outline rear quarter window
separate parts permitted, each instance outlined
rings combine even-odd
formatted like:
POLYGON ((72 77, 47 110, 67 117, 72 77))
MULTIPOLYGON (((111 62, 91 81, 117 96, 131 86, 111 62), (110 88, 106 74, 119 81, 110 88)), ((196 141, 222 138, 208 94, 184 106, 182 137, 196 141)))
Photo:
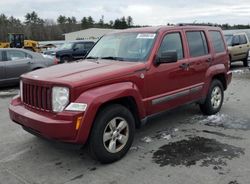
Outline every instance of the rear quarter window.
POLYGON ((205 55, 209 54, 208 53, 208 48, 207 43, 204 32, 202 31, 188 31, 186 32, 189 49, 190 55, 192 57, 197 57, 205 55))
POLYGON ((224 43, 223 38, 220 32, 218 31, 209 31, 210 36, 212 40, 211 39, 213 47, 216 53, 220 53, 225 51, 226 49, 224 43))
POLYGON ((245 35, 240 35, 240 44, 247 44, 247 40, 245 35))

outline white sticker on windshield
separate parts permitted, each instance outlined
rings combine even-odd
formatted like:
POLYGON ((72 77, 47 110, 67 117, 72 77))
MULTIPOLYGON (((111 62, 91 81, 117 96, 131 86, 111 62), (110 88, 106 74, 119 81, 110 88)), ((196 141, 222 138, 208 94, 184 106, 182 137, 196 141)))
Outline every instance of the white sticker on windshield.
POLYGON ((139 39, 154 39, 156 35, 157 34, 149 33, 142 33, 138 34, 136 38, 139 39))

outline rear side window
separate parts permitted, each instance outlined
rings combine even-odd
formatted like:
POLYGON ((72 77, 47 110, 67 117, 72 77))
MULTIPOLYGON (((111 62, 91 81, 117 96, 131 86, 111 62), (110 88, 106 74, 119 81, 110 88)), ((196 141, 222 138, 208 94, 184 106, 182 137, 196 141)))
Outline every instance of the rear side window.
POLYGON ((0 53, 0 61, 3 61, 2 54, 1 50, 0 53))
POLYGON ((20 51, 11 50, 7 51, 6 52, 7 60, 10 61, 20 60, 25 59, 31 58, 29 55, 24 52, 20 51))
POLYGON ((76 43, 74 47, 74 49, 83 50, 84 50, 84 43, 76 43))
POLYGON ((212 39, 212 44, 214 48, 216 53, 220 53, 225 51, 226 50, 225 47, 223 40, 223 38, 220 32, 218 31, 209 31, 209 33, 212 39))
POLYGON ((207 43, 204 32, 202 31, 188 31, 190 32, 186 32, 187 38, 190 54, 190 56, 195 57, 206 55, 208 54, 208 48, 207 43))
POLYGON ((84 48, 84 49, 88 50, 92 48, 94 44, 95 43, 85 43, 84 48))
POLYGON ((181 37, 180 33, 169 33, 171 34, 167 34, 164 38, 161 44, 159 51, 161 54, 161 52, 172 51, 176 51, 177 53, 178 59, 182 59, 183 57, 183 49, 181 37))
POLYGON ((247 44, 247 40, 245 35, 240 35, 240 44, 247 44))
POLYGON ((233 38, 233 45, 239 45, 240 43, 240 36, 239 35, 235 35, 233 38))

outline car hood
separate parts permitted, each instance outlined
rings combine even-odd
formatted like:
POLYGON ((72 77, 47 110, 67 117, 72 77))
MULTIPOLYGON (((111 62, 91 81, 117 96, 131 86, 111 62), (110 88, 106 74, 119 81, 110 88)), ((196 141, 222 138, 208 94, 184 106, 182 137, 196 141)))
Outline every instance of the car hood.
POLYGON ((112 61, 108 60, 98 60, 98 62, 89 60, 84 60, 80 62, 67 63, 58 65, 43 69, 38 70, 22 75, 22 78, 34 80, 45 81, 48 83, 57 83, 66 84, 73 87, 85 85, 99 82, 112 79, 118 78, 122 76, 127 75, 141 69, 145 68, 145 63, 137 62, 112 61))

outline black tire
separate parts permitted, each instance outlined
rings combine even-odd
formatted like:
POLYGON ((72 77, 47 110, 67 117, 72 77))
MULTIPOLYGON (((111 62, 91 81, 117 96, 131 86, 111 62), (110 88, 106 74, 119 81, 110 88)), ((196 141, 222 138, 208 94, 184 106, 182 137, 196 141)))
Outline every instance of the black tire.
POLYGON ((248 61, 249 63, 248 58, 249 52, 247 52, 247 56, 246 57, 243 61, 243 63, 244 67, 248 67, 249 65, 248 61))
POLYGON ((62 63, 69 63, 71 60, 72 59, 68 56, 63 56, 63 58, 62 56, 60 60, 61 62, 62 63))
MULTIPOLYGON (((91 156, 102 163, 110 163, 118 160, 122 158, 128 151, 132 144, 134 136, 135 128, 135 120, 131 112, 125 107, 121 105, 117 104, 113 104, 103 108, 98 114, 93 125, 88 145, 91 156), (110 142, 113 140, 113 136, 109 143, 104 141, 104 134, 110 126, 109 125, 112 119, 113 120, 116 118, 121 118, 125 120, 127 127, 125 131, 128 131, 128 133, 126 141, 123 145, 117 148, 122 150, 120 150, 114 153, 111 153, 108 149, 106 143, 110 146, 110 142)), ((115 123, 119 125, 119 121, 118 120, 118 124, 115 119, 115 123)), ((110 127, 110 131, 113 132, 111 129, 110 127)), ((118 142, 119 143, 119 139, 118 142)))
POLYGON ((230 69, 232 66, 232 62, 231 55, 229 55, 230 69))
POLYGON ((223 103, 224 97, 224 89, 222 83, 218 80, 216 79, 212 81, 211 85, 206 98, 205 102, 202 104, 200 104, 200 108, 203 114, 207 115, 211 115, 215 114, 220 111, 221 107, 223 103), (217 102, 213 104, 212 101, 212 95, 215 89, 216 89, 220 90, 221 94, 221 98, 220 102, 216 100, 217 102))

